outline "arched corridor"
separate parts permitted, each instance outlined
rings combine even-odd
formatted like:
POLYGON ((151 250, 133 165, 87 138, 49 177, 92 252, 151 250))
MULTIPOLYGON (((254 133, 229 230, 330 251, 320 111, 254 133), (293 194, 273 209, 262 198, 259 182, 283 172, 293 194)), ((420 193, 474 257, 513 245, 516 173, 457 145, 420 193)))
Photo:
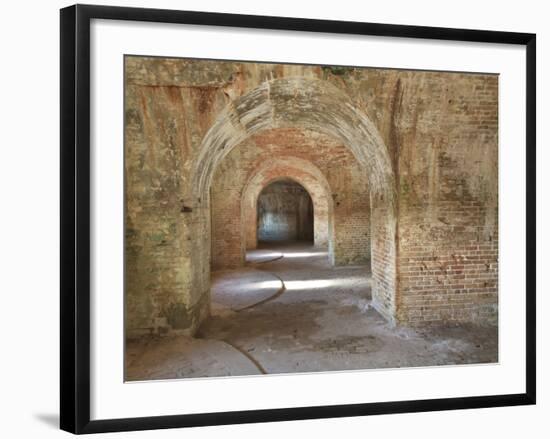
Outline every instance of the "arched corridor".
POLYGON ((125 303, 126 376, 129 380, 357 369, 489 362, 498 360, 498 170, 498 78, 493 75, 246 62, 131 56, 125 61, 125 303))

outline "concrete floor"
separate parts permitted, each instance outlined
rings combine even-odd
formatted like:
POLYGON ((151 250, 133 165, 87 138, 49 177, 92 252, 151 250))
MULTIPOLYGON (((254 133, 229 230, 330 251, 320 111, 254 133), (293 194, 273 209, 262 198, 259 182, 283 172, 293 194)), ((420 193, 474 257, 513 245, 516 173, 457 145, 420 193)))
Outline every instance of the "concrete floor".
POLYGON ((484 363, 498 362, 498 344, 497 327, 461 326, 415 330, 404 328, 392 328, 371 306, 371 276, 367 267, 330 267, 326 252, 304 244, 294 243, 264 246, 247 254, 247 266, 239 270, 216 272, 212 274, 212 315, 201 327, 195 338, 179 336, 151 337, 127 343, 126 380, 167 379, 189 377, 228 376, 268 373, 283 373, 484 363))

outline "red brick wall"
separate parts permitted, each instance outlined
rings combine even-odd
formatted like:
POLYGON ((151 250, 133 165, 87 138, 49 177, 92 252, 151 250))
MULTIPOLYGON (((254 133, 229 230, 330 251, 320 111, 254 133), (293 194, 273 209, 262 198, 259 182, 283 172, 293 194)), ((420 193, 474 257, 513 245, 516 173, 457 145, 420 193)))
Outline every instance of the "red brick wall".
POLYGON ((400 219, 400 232, 401 242, 399 254, 400 310, 398 319, 415 324, 448 321, 471 321, 483 323, 496 323, 497 318, 498 286, 498 230, 494 224, 487 223, 486 218, 496 218, 496 209, 491 207, 490 212, 477 201, 448 201, 439 203, 434 222, 423 207, 409 208, 406 216, 400 219))
POLYGON ((388 320, 392 323, 396 322, 395 316, 396 306, 395 294, 396 286, 396 262, 397 258, 396 249, 396 220, 393 206, 389 205, 388 201, 379 197, 374 196, 371 198, 372 208, 371 214, 372 256, 372 302, 374 307, 388 320))
MULTIPOLYGON (((334 265, 370 264, 371 255, 370 194, 363 178, 359 173, 348 180, 338 182, 339 190, 334 199, 334 240, 335 244, 334 255, 334 265)), ((351 169, 352 176, 358 170, 351 169)))
POLYGON ((401 121, 396 130, 396 140, 400 143, 399 166, 400 180, 398 270, 399 293, 397 297, 397 318, 412 325, 467 322, 497 324, 498 315, 498 76, 457 75, 456 80, 449 83, 442 74, 432 74, 430 84, 412 83, 403 89, 400 108, 397 115, 401 121), (424 124, 432 128, 419 130, 415 114, 423 113, 424 124), (413 94, 424 95, 429 87, 431 102, 420 102, 413 94))

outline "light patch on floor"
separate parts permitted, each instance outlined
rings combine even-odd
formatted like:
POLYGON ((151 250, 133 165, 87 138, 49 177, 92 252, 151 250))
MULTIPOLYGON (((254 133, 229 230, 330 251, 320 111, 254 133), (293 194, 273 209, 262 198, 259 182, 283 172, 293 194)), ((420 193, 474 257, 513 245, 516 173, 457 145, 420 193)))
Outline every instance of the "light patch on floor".
POLYGON ((153 337, 127 343, 127 380, 165 379, 188 377, 230 376, 266 373, 284 373, 446 365, 497 362, 497 327, 477 327, 466 325, 418 330, 390 326, 371 306, 371 275, 368 266, 340 267, 329 266, 326 250, 295 244, 281 247, 263 248, 249 252, 247 256, 248 265, 242 269, 212 273, 212 316, 200 328, 196 338, 176 336, 153 337))

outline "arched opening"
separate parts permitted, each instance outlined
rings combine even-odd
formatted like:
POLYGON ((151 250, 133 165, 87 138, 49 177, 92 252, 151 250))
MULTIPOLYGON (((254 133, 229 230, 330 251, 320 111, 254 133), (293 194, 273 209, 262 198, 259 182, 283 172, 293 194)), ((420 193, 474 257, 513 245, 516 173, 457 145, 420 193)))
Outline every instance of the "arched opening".
MULTIPOLYGON (((312 200, 313 212, 313 243, 316 248, 323 250, 328 249, 329 260, 332 260, 331 256, 333 251, 333 229, 332 224, 333 212, 332 193, 328 182, 321 171, 309 161, 292 156, 274 158, 267 163, 263 163, 254 171, 242 190, 242 195, 239 207, 241 224, 240 243, 240 251, 239 261, 241 265, 246 259, 246 252, 257 248, 258 244, 258 211, 257 207, 258 199, 263 188, 280 179, 289 179, 297 183, 305 189, 312 200)), ((220 239, 220 234, 216 232, 215 236, 220 239)))
MULTIPOLYGON (((237 146, 253 135, 269 129, 289 127, 303 128, 319 132, 340 140, 351 152, 367 176, 369 189, 364 198, 370 198, 370 232, 372 236, 371 254, 372 276, 372 304, 390 323, 395 323, 397 317, 396 264, 397 253, 396 244, 396 195, 394 174, 388 151, 378 131, 367 115, 357 108, 347 95, 335 86, 325 81, 300 77, 267 81, 234 101, 217 117, 216 121, 204 137, 198 154, 188 197, 195 200, 198 212, 203 212, 205 223, 209 222, 209 204, 202 200, 209 200, 209 190, 216 169, 223 159, 237 146)), ((200 267, 201 262, 195 258, 193 262, 201 273, 205 273, 204 265, 200 267)), ((245 258, 246 244, 242 244, 241 261, 245 258)), ((210 265, 208 261, 204 260, 201 264, 210 265)))
POLYGON ((305 188, 297 182, 287 178, 283 178, 272 182, 263 188, 258 197, 256 205, 257 213, 257 233, 259 244, 267 244, 289 242, 313 243, 314 229, 314 209, 311 197, 305 188))

